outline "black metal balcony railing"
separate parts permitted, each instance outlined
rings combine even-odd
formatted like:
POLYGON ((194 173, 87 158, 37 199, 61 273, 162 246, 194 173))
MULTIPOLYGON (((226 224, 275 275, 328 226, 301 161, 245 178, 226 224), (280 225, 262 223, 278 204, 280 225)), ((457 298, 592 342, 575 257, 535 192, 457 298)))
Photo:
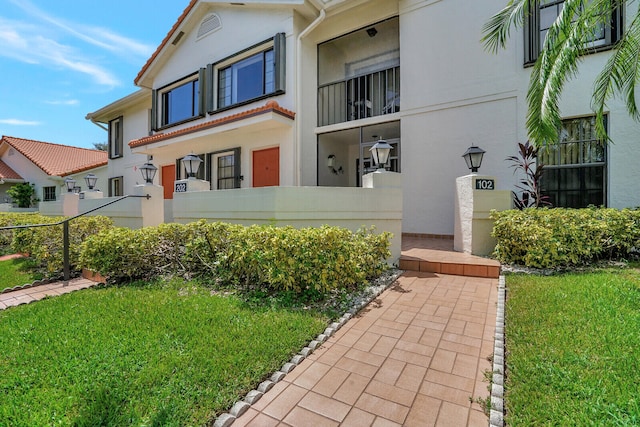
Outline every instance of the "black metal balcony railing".
POLYGON ((344 80, 323 85, 318 88, 318 125, 322 126, 398 112, 400 108, 400 66, 344 80))

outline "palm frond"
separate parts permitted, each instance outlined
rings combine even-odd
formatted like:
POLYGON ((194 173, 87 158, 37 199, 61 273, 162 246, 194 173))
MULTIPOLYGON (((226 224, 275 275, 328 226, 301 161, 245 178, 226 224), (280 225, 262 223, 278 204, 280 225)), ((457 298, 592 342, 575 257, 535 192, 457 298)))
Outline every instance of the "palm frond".
POLYGON ((483 36, 481 40, 486 50, 495 53, 500 49, 505 48, 512 28, 518 28, 522 27, 525 17, 530 10, 533 0, 510 0, 506 6, 500 11, 491 17, 485 24, 482 29, 483 36))
POLYGON ((590 11, 582 9, 584 4, 583 0, 566 0, 560 14, 549 29, 539 56, 533 68, 527 95, 528 109, 526 124, 531 142, 538 148, 553 144, 558 141, 558 131, 561 125, 561 116, 559 105, 564 86, 568 80, 576 76, 581 59, 588 41, 591 36, 596 25, 595 9, 590 11))
POLYGON ((562 11, 549 29, 539 56, 533 67, 527 93, 528 110, 526 123, 531 143, 539 148, 555 143, 558 139, 558 130, 562 121, 560 113, 559 102, 563 87, 567 80, 575 75, 583 45, 582 40, 582 26, 575 23, 573 19, 580 6, 580 0, 567 0, 562 11))
POLYGON ((627 111, 635 120, 640 121, 640 112, 636 100, 636 85, 640 83, 640 8, 631 22, 622 38, 617 45, 616 49, 607 62, 595 81, 592 102, 592 108, 596 113, 596 130, 600 138, 608 139, 604 122, 604 114, 606 107, 606 102, 619 92, 625 100, 627 111))

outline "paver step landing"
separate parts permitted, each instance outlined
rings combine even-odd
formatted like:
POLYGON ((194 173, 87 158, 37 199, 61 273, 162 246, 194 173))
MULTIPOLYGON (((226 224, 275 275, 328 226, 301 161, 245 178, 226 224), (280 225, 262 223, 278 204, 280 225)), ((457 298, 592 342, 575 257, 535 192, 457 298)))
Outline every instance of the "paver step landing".
POLYGON ((494 260, 459 252, 453 251, 453 239, 447 238, 431 238, 403 235, 402 240, 402 250, 399 265, 401 270, 474 277, 491 278, 498 278, 500 273, 500 263, 494 260))

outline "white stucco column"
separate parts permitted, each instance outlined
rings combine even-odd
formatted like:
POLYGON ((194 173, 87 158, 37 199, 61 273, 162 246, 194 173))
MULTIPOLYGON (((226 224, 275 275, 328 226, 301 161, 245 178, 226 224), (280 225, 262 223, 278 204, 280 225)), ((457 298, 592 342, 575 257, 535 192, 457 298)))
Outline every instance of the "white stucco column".
POLYGON ((402 235, 402 213, 403 205, 402 174, 394 172, 382 171, 378 171, 364 175, 362 178, 363 188, 373 189, 374 193, 373 195, 379 203, 379 214, 386 218, 380 221, 376 226, 378 231, 386 231, 392 233, 393 236, 390 241, 390 249, 391 255, 387 262, 391 265, 398 265, 401 253, 402 235))
POLYGON ((152 226, 156 226, 164 222, 164 189, 162 186, 150 184, 143 185, 138 185, 134 187, 133 195, 140 196, 150 195, 148 199, 143 197, 139 198, 140 202, 140 210, 142 218, 142 227, 152 226))
POLYGON ((493 222, 489 217, 491 210, 504 210, 511 209, 512 200, 510 190, 496 190, 496 177, 482 176, 472 174, 456 178, 455 216, 454 231, 454 250, 477 255, 489 255, 495 249, 495 239, 491 237, 493 222))
POLYGON ((79 198, 80 200, 79 194, 75 193, 71 193, 67 192, 68 193, 64 193, 60 196, 62 207, 62 215, 68 217, 77 215, 79 212, 79 198))
POLYGON ((400 173, 384 171, 379 171, 379 170, 372 173, 367 174, 362 177, 362 188, 397 188, 402 189, 402 176, 400 173))

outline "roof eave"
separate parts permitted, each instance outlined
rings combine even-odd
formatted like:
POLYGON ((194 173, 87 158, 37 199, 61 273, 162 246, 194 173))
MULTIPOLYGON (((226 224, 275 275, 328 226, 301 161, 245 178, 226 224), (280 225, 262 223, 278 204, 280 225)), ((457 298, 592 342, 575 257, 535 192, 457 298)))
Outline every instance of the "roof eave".
POLYGON ((130 141, 128 144, 131 149, 134 149, 174 138, 207 130, 213 128, 224 126, 257 116, 268 114, 274 114, 290 120, 295 120, 295 113, 292 111, 279 106, 277 102, 272 100, 268 102, 263 106, 240 112, 216 119, 207 121, 185 128, 165 133, 161 132, 151 136, 130 141))
POLYGON ((147 99, 150 99, 151 93, 147 88, 143 88, 115 101, 95 111, 86 114, 85 119, 93 122, 106 123, 113 118, 113 113, 130 107, 147 99))
POLYGON ((85 166, 68 171, 63 174, 63 176, 66 176, 78 173, 84 172, 90 170, 97 169, 102 167, 106 167, 108 164, 108 162, 102 162, 99 164, 85 166))
POLYGON ((151 76, 157 60, 165 55, 168 50, 175 46, 168 42, 187 25, 189 16, 196 14, 199 7, 205 7, 205 5, 219 4, 230 5, 234 4, 239 7, 264 5, 275 6, 293 7, 305 16, 312 18, 316 16, 318 8, 318 0, 281 0, 277 1, 259 0, 246 0, 239 4, 229 1, 220 1, 192 0, 172 27, 150 58, 146 62, 135 78, 133 83, 137 86, 152 89, 152 81, 151 76))

